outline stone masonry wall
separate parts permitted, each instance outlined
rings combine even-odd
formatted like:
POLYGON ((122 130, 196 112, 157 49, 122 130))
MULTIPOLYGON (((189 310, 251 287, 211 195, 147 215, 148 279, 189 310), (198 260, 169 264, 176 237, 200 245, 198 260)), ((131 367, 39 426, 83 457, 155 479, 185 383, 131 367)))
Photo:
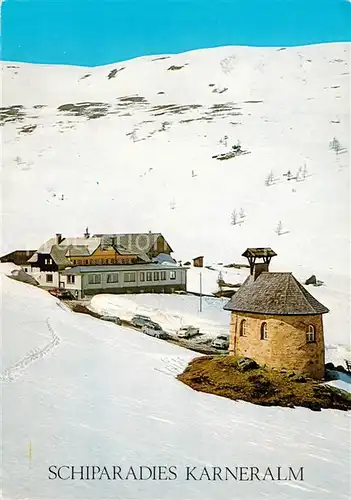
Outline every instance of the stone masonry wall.
POLYGON ((239 313, 233 312, 231 317, 229 353, 237 355, 253 358, 261 365, 266 365, 274 368, 291 370, 315 379, 320 379, 324 377, 324 342, 322 315, 298 316, 285 316, 259 315, 247 313, 239 313), (306 335, 309 325, 313 325, 315 329, 315 342, 310 343, 306 342, 306 335), (263 322, 267 323, 268 338, 261 341, 261 326, 263 322), (240 325, 242 320, 246 320, 246 336, 240 336, 240 325))

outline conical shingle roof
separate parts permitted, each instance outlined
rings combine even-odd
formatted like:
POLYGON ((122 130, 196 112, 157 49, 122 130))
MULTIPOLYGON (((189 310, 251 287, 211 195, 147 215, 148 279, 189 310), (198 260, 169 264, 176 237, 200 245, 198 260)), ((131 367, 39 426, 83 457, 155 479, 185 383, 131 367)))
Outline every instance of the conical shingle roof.
POLYGON ((243 284, 228 303, 223 308, 232 311, 264 314, 273 315, 314 315, 327 313, 329 310, 312 296, 295 278, 291 273, 262 272, 255 281, 251 275, 243 284))

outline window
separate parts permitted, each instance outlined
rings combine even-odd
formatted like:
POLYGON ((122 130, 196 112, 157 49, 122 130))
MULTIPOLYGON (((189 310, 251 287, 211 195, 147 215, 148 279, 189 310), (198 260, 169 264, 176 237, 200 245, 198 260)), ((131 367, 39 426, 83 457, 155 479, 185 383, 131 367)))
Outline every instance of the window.
POLYGON ((240 324, 240 336, 246 336, 246 320, 242 320, 240 324))
POLYGON ((309 325, 308 328, 308 330, 306 334, 306 341, 307 343, 311 343, 315 342, 315 327, 313 325, 309 325))
POLYGON ((51 274, 47 274, 46 277, 46 282, 51 283, 53 282, 53 275, 51 274))
POLYGON ((45 258, 44 261, 45 265, 51 265, 52 263, 52 259, 50 258, 45 258))
POLYGON ((89 262, 86 258, 85 263, 87 266, 89 262))
POLYGON ((73 275, 68 275, 67 278, 67 283, 70 284, 74 284, 75 282, 75 276, 73 275))
POLYGON ((261 340, 267 340, 268 338, 268 329, 266 321, 261 324, 261 329, 260 336, 261 340))
POLYGON ((118 283, 119 279, 118 278, 118 273, 112 273, 107 275, 107 283, 118 283))
POLYGON ((170 271, 170 278, 171 280, 175 280, 176 278, 176 271, 170 271))
POLYGON ((145 281, 145 273, 144 272, 140 272, 140 281, 143 282, 145 281))
POLYGON ((101 284, 101 275, 99 274, 89 274, 88 277, 88 284, 101 284))
POLYGON ((157 271, 155 272, 154 273, 154 281, 159 281, 159 272, 157 271))
POLYGON ((152 274, 151 272, 147 272, 146 275, 147 282, 148 281, 152 281, 152 274))
POLYGON ((162 281, 166 280, 166 272, 165 271, 161 271, 161 280, 164 280, 162 281))
POLYGON ((130 272, 132 273, 124 273, 124 282, 135 282, 136 280, 136 273, 134 272, 130 272))

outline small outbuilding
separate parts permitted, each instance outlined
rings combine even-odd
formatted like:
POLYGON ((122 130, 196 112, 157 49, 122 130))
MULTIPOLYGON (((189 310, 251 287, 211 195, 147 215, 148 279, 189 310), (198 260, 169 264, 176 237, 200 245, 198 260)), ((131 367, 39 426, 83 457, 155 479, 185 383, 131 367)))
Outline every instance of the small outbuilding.
POLYGON ((230 340, 229 352, 233 355, 248 357, 256 360, 259 364, 278 369, 284 369, 316 379, 324 378, 325 351, 322 315, 329 311, 326 307, 316 300, 295 278, 290 272, 269 272, 270 259, 277 254, 271 248, 249 248, 242 254, 249 259, 250 269, 250 275, 232 298, 223 309, 231 311, 230 340))
POLYGON ((196 267, 203 267, 204 265, 204 256, 198 256, 193 259, 193 266, 196 267))

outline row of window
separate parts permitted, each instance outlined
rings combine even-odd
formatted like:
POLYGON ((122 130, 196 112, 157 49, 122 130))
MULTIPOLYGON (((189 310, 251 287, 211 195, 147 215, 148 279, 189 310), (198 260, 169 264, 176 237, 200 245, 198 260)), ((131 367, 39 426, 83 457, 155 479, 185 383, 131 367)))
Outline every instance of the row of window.
MULTIPOLYGON (((315 342, 315 328, 313 325, 309 325, 306 334, 306 341, 307 343, 311 343, 315 342)), ((262 322, 260 329, 260 339, 263 340, 267 340, 268 338, 268 326, 266 322, 262 322)), ((241 321, 240 325, 239 334, 241 337, 245 337, 247 334, 247 322, 245 319, 241 321)))
POLYGON ((73 264, 80 265, 105 265, 124 264, 131 264, 134 260, 131 258, 109 259, 105 258, 103 259, 71 259, 73 264))
MULTIPOLYGON (((141 271, 143 272, 139 272, 139 282, 165 281, 167 278, 166 271, 161 271, 147 272, 141 271)), ((137 278, 137 272, 123 272, 123 281, 129 283, 135 283, 137 278)), ((102 274, 88 274, 88 284, 101 284, 102 280, 102 274)), ((108 273, 107 276, 107 283, 119 283, 119 273, 108 273)), ((169 271, 169 277, 172 281, 176 279, 176 271, 169 271)), ((73 281, 71 283, 75 282, 73 281)))

